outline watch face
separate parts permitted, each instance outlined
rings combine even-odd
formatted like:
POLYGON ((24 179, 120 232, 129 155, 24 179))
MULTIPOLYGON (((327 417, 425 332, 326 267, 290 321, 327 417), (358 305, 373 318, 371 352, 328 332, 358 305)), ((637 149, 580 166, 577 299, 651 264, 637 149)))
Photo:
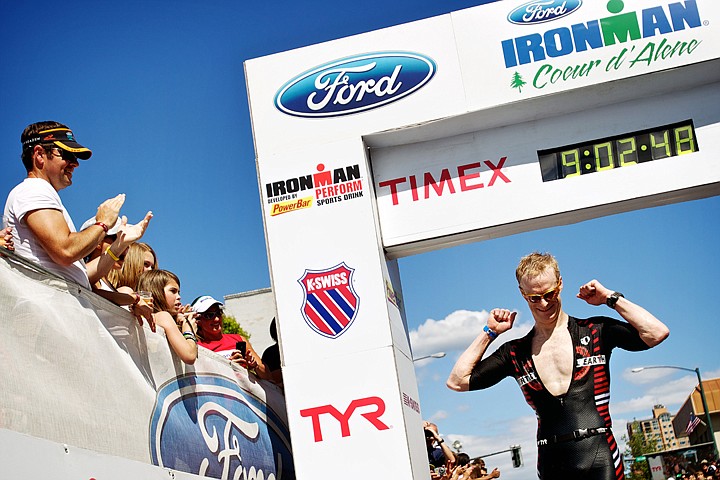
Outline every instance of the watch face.
POLYGON ((624 295, 618 292, 613 292, 608 298, 606 302, 609 307, 614 308, 615 308, 615 305, 620 297, 624 295))

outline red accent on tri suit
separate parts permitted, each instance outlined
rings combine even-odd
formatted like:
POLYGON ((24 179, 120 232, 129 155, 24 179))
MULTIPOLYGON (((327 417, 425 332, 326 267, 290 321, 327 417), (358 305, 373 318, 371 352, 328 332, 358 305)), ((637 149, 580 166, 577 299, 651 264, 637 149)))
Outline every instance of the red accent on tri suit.
MULTIPOLYGON (((610 385, 609 360, 612 349, 618 347, 632 352, 649 348, 630 324, 607 317, 595 317, 584 319, 568 318, 568 326, 573 346, 573 373, 567 393, 556 397, 546 390, 534 367, 532 356, 532 337, 534 330, 524 337, 505 343, 495 352, 474 366, 470 379, 470 390, 484 389, 494 385, 507 376, 513 377, 519 385, 527 402, 536 413, 538 420, 538 430, 537 437, 539 441, 567 435, 577 430, 592 428, 610 428, 612 424, 609 411, 610 385)), ((607 433, 576 440, 561 442, 541 442, 538 448, 538 472, 541 479, 578 478, 585 480, 619 480, 624 478, 622 462, 614 436, 608 429, 607 433)))

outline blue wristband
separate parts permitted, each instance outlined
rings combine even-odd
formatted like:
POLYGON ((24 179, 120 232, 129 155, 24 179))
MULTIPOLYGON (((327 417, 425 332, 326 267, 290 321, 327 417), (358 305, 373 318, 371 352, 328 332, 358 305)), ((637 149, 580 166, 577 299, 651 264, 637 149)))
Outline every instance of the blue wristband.
POLYGON ((488 336, 491 340, 494 340, 499 335, 488 326, 486 324, 483 329, 483 330, 488 336))

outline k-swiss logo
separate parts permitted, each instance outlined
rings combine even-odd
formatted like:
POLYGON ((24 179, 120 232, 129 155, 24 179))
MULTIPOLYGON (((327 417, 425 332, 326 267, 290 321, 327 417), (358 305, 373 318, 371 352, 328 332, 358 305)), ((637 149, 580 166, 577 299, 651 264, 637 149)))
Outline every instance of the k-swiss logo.
POLYGON ((380 418, 385 411, 385 402, 379 397, 373 396, 354 400, 353 400, 343 414, 332 405, 327 405, 304 409, 299 412, 302 417, 310 417, 312 422, 314 441, 319 442, 323 441, 322 428, 321 430, 320 416, 324 414, 329 414, 340 423, 340 429, 342 437, 346 437, 351 435, 349 422, 356 409, 367 406, 375 406, 374 410, 359 414, 364 418, 379 431, 390 429, 380 418))
POLYGON ((299 75, 288 82, 276 93, 274 102, 277 109, 289 115, 304 117, 330 117, 356 113, 384 106, 416 92, 432 79, 436 71, 435 61, 421 54, 406 52, 376 52, 351 57, 324 64, 299 75))
POLYGON ((582 0, 535 0, 518 7, 511 11, 507 18, 511 23, 518 24, 533 24, 547 22, 569 15, 579 8, 582 4, 582 0))
POLYGON ((305 296, 303 301, 302 312, 306 322, 314 331, 328 338, 337 338, 348 329, 356 317, 359 305, 359 299, 352 286, 352 275, 355 269, 349 268, 344 262, 327 270, 306 270, 304 274, 298 281, 302 286, 305 296))

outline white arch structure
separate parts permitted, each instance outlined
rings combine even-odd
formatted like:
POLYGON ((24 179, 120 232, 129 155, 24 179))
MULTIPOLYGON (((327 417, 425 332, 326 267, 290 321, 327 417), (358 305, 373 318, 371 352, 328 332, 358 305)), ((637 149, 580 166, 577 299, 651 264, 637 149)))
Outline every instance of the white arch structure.
POLYGON ((245 63, 272 284, 276 297, 289 422, 298 478, 377 477, 379 464, 385 478, 427 478, 428 472, 415 379, 395 258, 449 246, 656 205, 720 194, 720 4, 712 0, 648 0, 597 2, 574 0, 531 2, 508 0, 256 59, 245 63))

